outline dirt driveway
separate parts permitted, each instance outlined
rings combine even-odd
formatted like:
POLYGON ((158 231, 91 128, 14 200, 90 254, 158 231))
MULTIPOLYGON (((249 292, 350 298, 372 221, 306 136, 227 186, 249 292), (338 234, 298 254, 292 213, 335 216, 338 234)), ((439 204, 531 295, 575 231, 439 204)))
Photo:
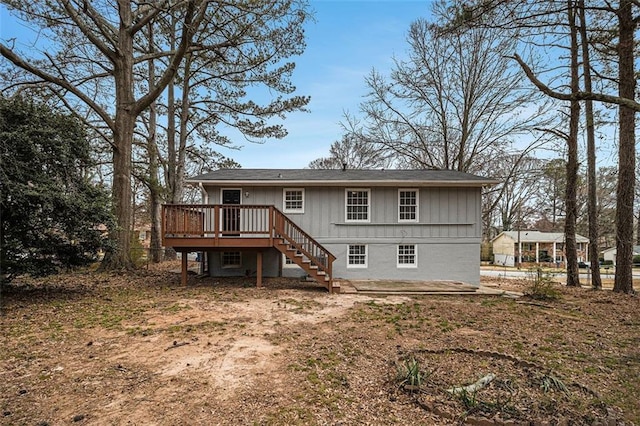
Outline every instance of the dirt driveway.
POLYGON ((561 301, 525 304, 493 296, 394 296, 330 295, 312 284, 291 280, 268 280, 264 289, 256 289, 250 280, 191 279, 188 288, 179 286, 179 277, 160 268, 131 275, 109 275, 85 272, 22 283, 8 288, 3 297, 0 384, 1 423, 34 425, 83 424, 107 425, 280 424, 454 424, 492 420, 493 424, 523 424, 543 418, 553 424, 592 424, 598 420, 620 425, 638 419, 640 412, 636 399, 640 366, 640 305, 637 298, 606 293, 595 294, 565 289, 561 301), (489 387, 465 399, 447 392, 452 386, 472 383, 489 372, 497 375, 489 387), (413 361, 424 377, 419 390, 403 387, 401 373, 413 361))

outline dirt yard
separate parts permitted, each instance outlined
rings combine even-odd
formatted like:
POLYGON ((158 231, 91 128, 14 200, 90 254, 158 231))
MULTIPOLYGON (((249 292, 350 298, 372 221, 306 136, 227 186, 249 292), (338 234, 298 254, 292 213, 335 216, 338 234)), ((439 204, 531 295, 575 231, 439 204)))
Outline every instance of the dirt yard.
MULTIPOLYGON (((484 425, 640 425, 640 297, 560 287, 561 299, 551 302, 478 295, 444 296, 366 296, 361 294, 331 295, 313 284, 289 279, 266 280, 266 288, 256 289, 252 279, 220 280, 191 276, 187 287, 180 286, 180 279, 168 265, 123 276, 86 272, 33 280, 21 280, 5 288, 2 297, 0 364, 0 425, 248 425, 359 425, 412 424, 435 425, 467 424, 484 425), (482 390, 450 392, 452 388, 472 384, 490 373, 496 377, 482 390)), ((491 282, 500 288, 522 291, 526 283, 519 281, 491 282)))

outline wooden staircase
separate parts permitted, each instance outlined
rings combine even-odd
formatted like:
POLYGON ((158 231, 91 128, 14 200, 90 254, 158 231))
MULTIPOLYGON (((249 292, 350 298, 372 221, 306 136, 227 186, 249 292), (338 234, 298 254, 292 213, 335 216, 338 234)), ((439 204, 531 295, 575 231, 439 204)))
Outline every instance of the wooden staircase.
POLYGON ((273 246, 288 258, 307 272, 309 276, 327 288, 330 293, 340 293, 340 285, 333 280, 332 271, 332 265, 335 260, 335 256, 293 222, 285 215, 277 209, 274 208, 274 242, 273 246))
POLYGON ((271 247, 275 248, 300 267, 311 277, 328 289, 329 293, 340 292, 340 285, 333 281, 332 265, 336 257, 273 205, 203 205, 163 205, 162 233, 164 246, 171 247, 183 253, 183 282, 186 286, 186 263, 187 253, 194 251, 206 251, 213 248, 234 250, 251 249, 258 249, 258 286, 262 278, 262 250, 271 247))

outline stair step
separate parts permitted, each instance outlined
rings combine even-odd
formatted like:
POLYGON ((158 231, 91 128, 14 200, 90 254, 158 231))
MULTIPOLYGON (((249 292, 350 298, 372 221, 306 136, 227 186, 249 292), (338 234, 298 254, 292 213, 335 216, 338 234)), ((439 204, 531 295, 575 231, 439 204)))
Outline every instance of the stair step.
POLYGON ((333 284, 331 278, 324 269, 325 265, 314 258, 309 258, 281 235, 279 238, 275 238, 273 246, 283 253, 288 258, 303 269, 308 273, 308 277, 318 282, 324 283, 325 287, 331 292, 340 292, 340 286, 333 284))

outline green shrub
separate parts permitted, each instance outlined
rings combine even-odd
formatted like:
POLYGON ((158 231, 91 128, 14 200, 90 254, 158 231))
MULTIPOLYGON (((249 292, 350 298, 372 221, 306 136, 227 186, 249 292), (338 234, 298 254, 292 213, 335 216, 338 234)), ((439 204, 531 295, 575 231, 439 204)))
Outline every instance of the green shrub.
POLYGON ((99 251, 110 248, 105 229, 111 228, 114 221, 111 211, 111 198, 108 190, 89 178, 94 162, 92 145, 83 121, 70 114, 63 114, 45 104, 30 98, 0 96, 0 282, 9 281, 21 274, 44 276, 67 269, 89 265, 97 260, 99 251))
POLYGON ((539 267, 528 270, 528 277, 529 285, 524 292, 525 295, 536 300, 554 300, 559 299, 560 293, 556 287, 551 274, 543 270, 539 267))

